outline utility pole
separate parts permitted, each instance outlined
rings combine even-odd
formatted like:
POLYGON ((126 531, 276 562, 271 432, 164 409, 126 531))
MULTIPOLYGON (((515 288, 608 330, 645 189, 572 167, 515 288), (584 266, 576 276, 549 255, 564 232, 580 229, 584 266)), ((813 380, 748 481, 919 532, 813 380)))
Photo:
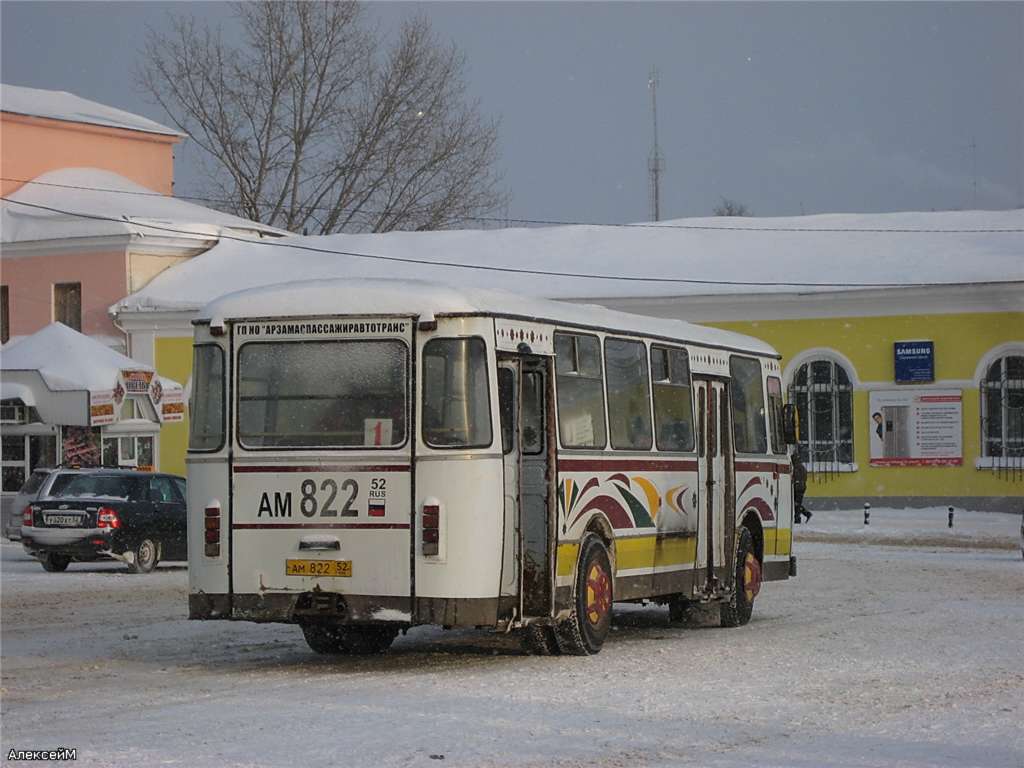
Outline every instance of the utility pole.
POLYGON ((658 129, 656 93, 659 80, 659 75, 656 68, 652 68, 649 78, 648 85, 651 95, 651 103, 653 130, 653 143, 648 162, 648 168, 650 176, 650 200, 652 221, 660 221, 660 180, 661 174, 664 169, 664 160, 661 153, 658 140, 658 129))

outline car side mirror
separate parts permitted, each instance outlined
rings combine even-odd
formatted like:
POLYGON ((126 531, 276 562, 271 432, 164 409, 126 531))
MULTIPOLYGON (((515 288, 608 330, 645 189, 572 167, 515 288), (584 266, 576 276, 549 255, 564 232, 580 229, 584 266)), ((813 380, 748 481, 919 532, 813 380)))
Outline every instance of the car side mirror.
POLYGON ((796 407, 792 404, 784 404, 782 412, 782 424, 784 441, 788 445, 796 445, 799 441, 800 434, 799 423, 799 415, 796 407))

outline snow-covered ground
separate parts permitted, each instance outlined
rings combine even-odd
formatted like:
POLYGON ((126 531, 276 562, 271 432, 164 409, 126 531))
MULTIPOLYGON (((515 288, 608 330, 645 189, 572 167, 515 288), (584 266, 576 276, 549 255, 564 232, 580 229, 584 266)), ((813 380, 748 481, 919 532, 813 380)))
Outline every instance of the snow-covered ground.
POLYGON ((129 575, 122 566, 75 564, 65 574, 47 574, 15 544, 2 545, 2 757, 11 748, 78 747, 79 765, 276 766, 801 766, 1024 766, 1024 561, 1016 548, 1019 517, 959 513, 953 533, 925 513, 875 510, 867 534, 859 511, 815 513, 812 523, 798 529, 799 579, 765 585, 749 626, 737 629, 670 627, 663 607, 618 608, 614 632, 600 655, 588 658, 523 656, 514 638, 469 631, 413 630, 384 657, 328 659, 310 652, 296 627, 186 620, 186 570, 172 564, 149 576, 129 575), (925 527, 936 527, 903 548, 884 541, 925 527))

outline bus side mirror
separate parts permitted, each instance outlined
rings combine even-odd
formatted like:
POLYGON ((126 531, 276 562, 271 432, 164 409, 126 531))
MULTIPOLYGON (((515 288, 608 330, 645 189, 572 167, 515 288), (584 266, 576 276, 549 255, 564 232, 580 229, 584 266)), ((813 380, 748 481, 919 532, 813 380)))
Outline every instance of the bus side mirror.
POLYGON ((792 404, 785 404, 782 411, 783 431, 784 442, 788 445, 796 445, 799 441, 800 432, 799 427, 799 416, 796 407, 792 404))

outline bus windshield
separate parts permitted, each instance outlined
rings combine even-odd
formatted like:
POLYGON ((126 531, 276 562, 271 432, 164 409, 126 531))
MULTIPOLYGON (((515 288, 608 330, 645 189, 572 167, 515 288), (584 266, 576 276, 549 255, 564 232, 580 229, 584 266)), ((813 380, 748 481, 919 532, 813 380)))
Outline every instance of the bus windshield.
POLYGON ((289 447, 294 448, 343 447, 350 448, 396 447, 404 444, 406 437, 408 350, 404 343, 396 340, 346 341, 251 343, 244 345, 239 352, 238 395, 238 429, 240 443, 247 448, 289 447))

